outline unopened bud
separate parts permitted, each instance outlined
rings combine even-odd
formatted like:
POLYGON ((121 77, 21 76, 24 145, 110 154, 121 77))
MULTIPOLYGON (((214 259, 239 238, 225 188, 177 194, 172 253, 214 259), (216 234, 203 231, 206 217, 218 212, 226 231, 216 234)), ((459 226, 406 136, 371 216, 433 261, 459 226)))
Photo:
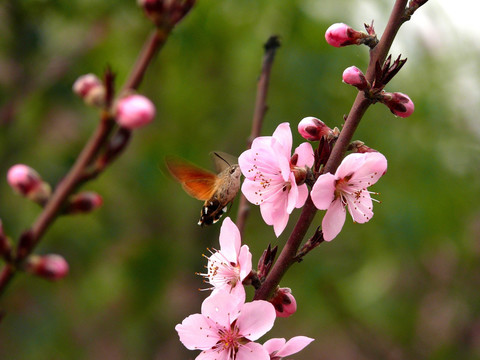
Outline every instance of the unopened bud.
POLYGON ((296 312, 297 306, 296 301, 294 297, 291 293, 291 289, 287 288, 279 288, 274 295, 270 301, 274 306, 276 313, 277 317, 288 317, 292 315, 292 314, 296 312))
POLYGON ((414 111, 414 104, 412 100, 405 94, 398 92, 393 93, 389 93, 385 92, 383 94, 381 102, 385 104, 391 111, 395 115, 404 118, 409 117, 414 111))
POLYGON ((103 203, 102 197, 98 194, 94 192, 90 192, 86 191, 87 192, 82 192, 72 196, 68 204, 67 208, 65 212, 71 214, 88 213, 95 210, 99 208, 103 203))
POLYGON ((42 204, 47 200, 51 193, 51 190, 49 185, 43 181, 39 174, 32 168, 23 164, 17 164, 10 168, 7 174, 7 180, 10 186, 19 194, 26 197, 35 202, 42 204))
POLYGON ((327 136, 332 130, 320 120, 314 117, 305 117, 299 122, 298 126, 298 130, 301 136, 307 140, 316 141, 320 140, 323 136, 327 136))
POLYGON ((121 126, 130 130, 138 128, 148 124, 154 119, 155 113, 155 107, 151 101, 147 98, 145 96, 133 94, 120 99, 116 105, 115 116, 117 123, 121 126))
POLYGON ((337 23, 330 26, 327 30, 325 36, 327 43, 335 47, 341 47, 349 45, 356 45, 364 43, 365 39, 369 37, 369 35, 355 30, 349 26, 343 23, 337 23))
POLYGON ((29 257, 26 261, 25 266, 25 271, 29 273, 52 281, 61 279, 67 275, 69 270, 69 266, 65 259, 62 256, 54 254, 50 254, 42 256, 33 255, 29 257))
POLYGON ((102 82, 96 75, 92 74, 88 74, 80 76, 73 85, 73 92, 83 99, 86 104, 93 106, 102 107, 105 103, 105 88, 102 82))
POLYGON ((347 84, 351 85, 357 88, 361 91, 366 90, 369 86, 369 85, 364 75, 361 70, 354 66, 351 66, 344 70, 342 77, 342 81, 347 84))

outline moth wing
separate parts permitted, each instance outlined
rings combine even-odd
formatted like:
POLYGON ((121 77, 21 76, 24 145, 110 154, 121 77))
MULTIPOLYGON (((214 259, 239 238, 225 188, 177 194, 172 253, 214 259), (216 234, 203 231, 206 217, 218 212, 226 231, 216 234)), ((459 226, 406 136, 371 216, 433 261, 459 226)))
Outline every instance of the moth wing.
POLYGON ((185 191, 191 196, 199 200, 207 200, 211 198, 215 191, 217 182, 217 176, 213 173, 203 169, 183 160, 176 158, 166 158, 166 164, 168 169, 172 175, 182 186, 185 191))
POLYGON ((238 158, 234 156, 227 153, 218 151, 215 151, 210 153, 211 156, 213 160, 215 168, 218 173, 220 173, 226 169, 233 165, 238 164, 238 158))

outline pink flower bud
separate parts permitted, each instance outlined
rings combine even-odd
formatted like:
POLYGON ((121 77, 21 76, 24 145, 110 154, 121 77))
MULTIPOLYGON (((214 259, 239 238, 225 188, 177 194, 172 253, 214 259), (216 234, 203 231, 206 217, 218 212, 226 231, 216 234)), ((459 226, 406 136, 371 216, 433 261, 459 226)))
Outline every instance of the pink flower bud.
POLYGON ((360 90, 364 90, 368 88, 368 83, 364 75, 361 70, 354 66, 350 66, 352 67, 349 67, 343 72, 342 79, 344 83, 354 86, 360 90))
POLYGON ((62 256, 54 254, 50 254, 42 256, 33 255, 28 258, 25 264, 25 271, 31 274, 44 278, 48 280, 58 280, 66 276, 69 270, 69 266, 65 259, 62 256))
POLYGON ((389 93, 385 92, 381 101, 383 103, 390 109, 393 114, 400 117, 405 118, 409 116, 413 113, 414 109, 414 104, 412 100, 405 94, 398 92, 393 93, 389 93))
POLYGON ((39 203, 42 203, 46 201, 50 195, 51 191, 50 187, 47 183, 43 182, 39 174, 34 169, 22 164, 17 164, 10 168, 7 174, 7 181, 12 188, 19 194, 39 203))
POLYGON ((82 192, 73 196, 70 200, 67 208, 65 213, 71 214, 88 213, 99 208, 103 204, 103 200, 101 196, 95 192, 91 192, 85 191, 87 192, 82 192))
POLYGON ((17 164, 10 168, 7 174, 7 180, 9 184, 14 190, 23 195, 27 194, 36 188, 41 184, 42 180, 39 174, 33 169, 25 165, 21 164, 17 164))
POLYGON ((322 136, 326 136, 331 133, 331 129, 320 120, 314 117, 305 117, 299 122, 298 126, 298 130, 301 136, 306 139, 312 141, 316 141, 321 140, 322 136))
POLYGON ((133 95, 129 95, 119 100, 116 107, 116 120, 119 125, 130 130, 141 127, 151 122, 155 115, 155 108, 152 102, 144 96, 135 94, 133 95))
POLYGON ((330 26, 326 31, 325 36, 327 43, 335 47, 341 47, 349 45, 357 44, 361 44, 363 39, 369 35, 359 32, 355 30, 349 26, 343 23, 337 23, 330 26))
POLYGON ((291 293, 291 289, 287 288, 279 288, 276 293, 270 301, 274 306, 276 313, 277 317, 288 317, 295 313, 297 308, 296 300, 291 293))
POLYGON ((96 75, 92 74, 87 74, 81 76, 77 79, 73 85, 73 90, 75 94, 76 94, 84 100, 86 104, 100 107, 104 105, 105 101, 105 88, 102 82, 96 75))

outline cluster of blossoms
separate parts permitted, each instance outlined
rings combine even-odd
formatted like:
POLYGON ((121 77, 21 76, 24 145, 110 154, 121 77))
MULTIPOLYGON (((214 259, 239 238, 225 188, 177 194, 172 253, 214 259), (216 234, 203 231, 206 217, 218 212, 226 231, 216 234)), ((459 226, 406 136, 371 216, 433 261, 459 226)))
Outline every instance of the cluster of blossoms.
MULTIPOLYGON (((273 225, 275 233, 278 237, 285 229, 289 216, 294 208, 303 207, 308 196, 308 189, 305 182, 314 162, 314 155, 312 147, 309 143, 302 143, 291 157, 292 134, 288 123, 281 123, 272 135, 256 138, 250 149, 241 154, 239 158, 239 165, 245 178, 241 191, 249 201, 260 206, 262 217, 268 225, 273 225)), ((322 222, 323 237, 328 242, 337 236, 344 224, 347 206, 354 222, 365 223, 373 216, 371 195, 367 188, 377 182, 387 169, 387 159, 379 152, 352 153, 345 158, 334 174, 327 173, 320 175, 313 185, 310 196, 316 207, 327 212, 322 222)), ((319 140, 333 131, 317 118, 309 117, 302 120, 299 125, 299 133, 308 140, 319 140)))
POLYGON ((232 360, 239 359, 264 360, 279 359, 297 352, 307 346, 313 339, 303 336, 298 336, 287 341, 281 338, 270 339, 262 345, 256 341, 272 328, 277 315, 274 305, 268 301, 260 300, 245 303, 246 297, 242 281, 249 275, 252 268, 252 256, 247 245, 242 246, 239 230, 228 216, 223 222, 220 233, 220 249, 209 256, 206 274, 202 274, 211 286, 212 294, 203 301, 201 308, 201 313, 190 315, 175 327, 181 341, 189 350, 202 350, 195 360, 210 360, 219 359, 232 360))

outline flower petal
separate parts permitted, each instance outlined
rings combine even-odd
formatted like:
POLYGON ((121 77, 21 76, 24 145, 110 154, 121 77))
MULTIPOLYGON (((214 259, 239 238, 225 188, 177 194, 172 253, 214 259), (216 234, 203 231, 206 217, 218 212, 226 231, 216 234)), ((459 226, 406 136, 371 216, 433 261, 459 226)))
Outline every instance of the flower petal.
POLYGON ((365 153, 353 153, 355 154, 350 154, 344 158, 339 166, 336 171, 335 176, 337 180, 353 176, 364 164, 366 160, 365 153))
POLYGON ((288 122, 284 122, 277 126, 277 127, 272 136, 275 139, 282 145, 283 150, 282 154, 285 158, 286 157, 290 158, 291 154, 292 144, 292 135, 290 127, 290 125, 288 122))
POLYGON ((295 182, 295 176, 293 172, 292 173, 291 171, 289 180, 290 182, 290 188, 289 190, 286 186, 284 192, 287 197, 286 211, 289 215, 292 212, 295 207, 297 203, 298 197, 298 187, 295 182))
POLYGON ((250 273, 252 269, 252 255, 247 245, 243 245, 240 250, 240 252, 238 258, 238 264, 240 267, 240 281, 243 281, 250 273))
POLYGON ((285 345, 286 341, 284 338, 274 338, 267 340, 263 345, 263 346, 268 352, 270 354, 277 352, 285 345))
POLYGON ((261 345, 257 343, 253 342, 248 343, 240 346, 238 351, 235 357, 235 360, 270 360, 270 357, 266 349, 261 345))
POLYGON ((275 355, 279 357, 284 357, 289 356, 302 350, 314 340, 315 339, 303 336, 296 336, 287 341, 285 345, 281 348, 279 350, 275 355))
POLYGON ((306 200, 308 197, 308 188, 306 184, 301 184, 303 185, 298 186, 298 194, 297 201, 295 205, 295 208, 301 208, 305 204, 306 200))
POLYGON ((277 237, 281 235, 286 226, 288 222, 289 216, 288 212, 286 210, 286 205, 287 197, 279 197, 278 202, 266 202, 261 204, 260 208, 262 216, 267 225, 274 225, 274 231, 277 237))
POLYGON ((181 324, 176 325, 175 329, 178 333, 180 340, 188 350, 205 350, 210 348, 216 344, 219 339, 218 329, 214 322, 200 314, 193 314, 184 319, 181 324))
POLYGON ((239 334, 252 341, 256 340, 262 336, 272 328, 276 317, 274 306, 269 302, 262 300, 256 300, 256 301, 245 303, 242 308, 236 324, 239 330, 239 334))
POLYGON ((310 195, 314 204, 318 209, 323 210, 328 209, 334 199, 335 187, 335 176, 329 173, 321 175, 316 181, 311 191, 310 195))
POLYGON ((236 319, 243 304, 246 299, 239 298, 232 295, 228 292, 223 290, 213 293, 203 301, 201 308, 201 312, 203 316, 207 317, 213 321, 219 326, 225 327, 229 327, 232 321, 236 319))
POLYGON ((232 263, 237 263, 238 255, 240 251, 241 242, 241 238, 240 233, 237 227, 229 217, 226 217, 222 224, 220 231, 219 239, 220 245, 220 250, 223 255, 232 263))
POLYGON ((306 142, 305 142, 301 144, 296 148, 294 153, 298 155, 298 158, 296 166, 303 167, 303 166, 312 167, 314 162, 314 154, 313 149, 310 143, 306 142))
POLYGON ((372 209, 373 205, 370 194, 367 190, 361 190, 353 196, 346 197, 349 212, 355 222, 360 223, 364 223, 369 221, 373 215, 372 209))
POLYGON ((346 211, 340 199, 337 199, 332 202, 325 215, 322 221, 322 226, 323 236, 325 241, 330 241, 334 239, 338 235, 342 228, 344 224, 346 216, 346 211))
POLYGON ((203 351, 194 359, 197 360, 230 360, 230 357, 228 353, 228 350, 224 349, 218 350, 220 349, 208 349, 210 350, 203 351))
POLYGON ((364 153, 365 160, 363 164, 354 174, 354 175, 350 181, 357 182, 361 181, 363 185, 362 187, 365 188, 374 184, 378 181, 381 176, 383 176, 387 169, 387 160, 383 154, 376 152, 371 152, 369 153, 364 153))

